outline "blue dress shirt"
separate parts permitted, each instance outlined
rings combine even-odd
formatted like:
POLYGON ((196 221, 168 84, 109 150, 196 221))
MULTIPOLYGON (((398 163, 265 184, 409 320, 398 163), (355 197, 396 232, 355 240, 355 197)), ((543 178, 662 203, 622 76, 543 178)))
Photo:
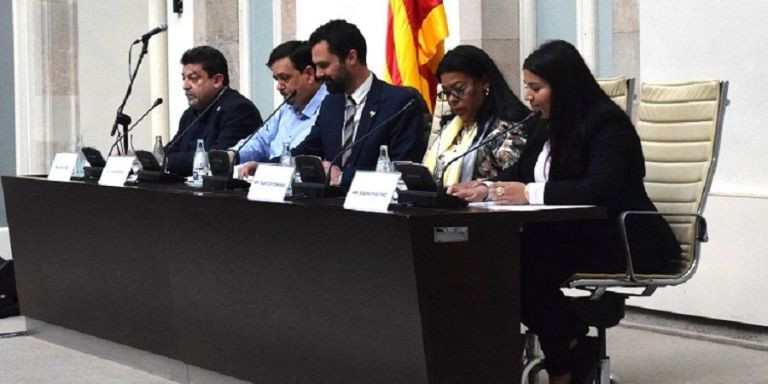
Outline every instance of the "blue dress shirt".
POLYGON ((240 164, 250 161, 266 162, 281 155, 284 142, 289 142, 291 149, 301 143, 308 134, 313 126, 321 104, 327 93, 325 85, 321 85, 313 97, 301 111, 297 111, 289 104, 283 105, 274 117, 247 142, 239 151, 240 164))

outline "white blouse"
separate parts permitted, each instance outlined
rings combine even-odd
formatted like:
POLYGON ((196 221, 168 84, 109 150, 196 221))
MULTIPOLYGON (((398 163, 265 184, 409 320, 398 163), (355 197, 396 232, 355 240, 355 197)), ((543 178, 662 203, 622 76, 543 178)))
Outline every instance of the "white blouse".
POLYGON ((550 143, 548 139, 538 156, 534 169, 534 182, 527 183, 528 191, 529 204, 544 204, 544 195, 545 187, 549 174, 551 161, 550 152, 550 143))

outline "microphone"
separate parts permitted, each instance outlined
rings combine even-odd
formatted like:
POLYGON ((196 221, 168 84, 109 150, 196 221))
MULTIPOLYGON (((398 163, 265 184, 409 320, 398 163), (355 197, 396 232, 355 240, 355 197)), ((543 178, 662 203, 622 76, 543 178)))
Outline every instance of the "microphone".
POLYGON ((520 121, 513 124, 505 130, 499 131, 490 135, 470 148, 459 156, 453 158, 443 166, 439 176, 437 176, 437 190, 438 194, 444 194, 445 192, 443 185, 444 181, 443 176, 444 171, 447 170, 450 165, 470 153, 477 150, 502 135, 506 134, 511 130, 522 125, 529 120, 540 115, 541 111, 533 111, 520 121))
MULTIPOLYGON (((130 128, 126 131, 126 135, 128 133, 142 121, 152 110, 164 102, 162 98, 157 98, 152 105, 130 128)), ((112 151, 122 138, 122 134, 119 134, 114 144, 110 149, 110 156, 112 151)), ((127 153, 127 148, 123 148, 123 151, 127 153)), ((119 147, 118 150, 119 153, 119 147)))
POLYGON ((164 100, 161 98, 157 98, 149 109, 131 126, 128 131, 129 132, 135 127, 154 109, 158 106, 162 104, 164 100))
POLYGON ((413 97, 409 102, 405 104, 402 108, 378 125, 362 136, 358 138, 342 148, 331 161, 330 164, 332 165, 346 152, 378 130, 387 125, 395 119, 400 117, 403 113, 409 109, 415 104, 417 100, 413 97))
POLYGON ((132 45, 134 45, 140 42, 144 42, 148 41, 151 37, 157 34, 167 30, 167 25, 165 24, 160 24, 155 28, 144 34, 133 42, 132 45))
MULTIPOLYGON (((347 191, 330 186, 330 180, 331 168, 326 173, 320 159, 314 156, 300 155, 296 157, 296 165, 302 178, 302 182, 293 184, 293 192, 294 196, 303 195, 307 197, 326 197, 343 196, 347 191)), ((416 103, 416 99, 412 97, 402 108, 378 125, 359 138, 344 146, 341 149, 331 160, 331 167, 342 155, 345 152, 364 140, 369 136, 399 117, 416 103)))
POLYGON ((283 101, 267 118, 263 120, 262 124, 257 127, 254 131, 240 142, 235 148, 236 160, 239 159, 239 152, 242 148, 252 137, 256 133, 279 111, 282 107, 296 96, 297 92, 298 91, 294 90, 287 95, 283 101))
POLYGON ((163 160, 161 166, 162 171, 166 173, 167 161, 167 157, 170 150, 187 132, 190 128, 196 124, 212 107, 221 97, 226 91, 229 87, 224 87, 218 95, 206 107, 203 111, 199 113, 197 117, 185 127, 180 131, 177 134, 166 146, 164 152, 163 160))

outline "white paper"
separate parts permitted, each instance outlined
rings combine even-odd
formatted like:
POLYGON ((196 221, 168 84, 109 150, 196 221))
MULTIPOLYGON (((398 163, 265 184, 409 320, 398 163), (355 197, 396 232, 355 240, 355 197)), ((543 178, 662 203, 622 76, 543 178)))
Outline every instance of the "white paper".
POLYGON ((134 156, 113 156, 109 157, 100 177, 98 184, 112 186, 123 186, 125 183, 128 177, 134 162, 135 158, 134 156))
POLYGON ((275 202, 283 202, 288 188, 293 179, 294 167, 281 166, 272 164, 260 164, 255 173, 247 196, 248 200, 275 202))
POLYGON ((352 182, 344 203, 345 209, 375 212, 387 212, 388 207, 391 202, 394 191, 400 178, 400 172, 385 173, 381 172, 357 171, 352 182))
POLYGON ((63 181, 69 181, 74 170, 77 159, 77 153, 57 153, 55 156, 48 175, 48 180, 63 181))
POLYGON ((486 208, 490 210, 499 211, 533 211, 544 210, 567 209, 589 208, 596 207, 593 205, 520 205, 509 205, 497 204, 494 202, 477 202, 475 203, 470 203, 469 206, 472 207, 486 208))

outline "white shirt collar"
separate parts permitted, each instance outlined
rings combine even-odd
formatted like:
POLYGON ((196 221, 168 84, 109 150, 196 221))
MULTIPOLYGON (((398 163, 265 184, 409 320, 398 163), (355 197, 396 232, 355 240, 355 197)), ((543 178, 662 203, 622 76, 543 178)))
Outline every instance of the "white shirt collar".
POLYGON ((369 74, 365 81, 350 95, 356 103, 358 105, 364 102, 369 91, 372 85, 373 79, 373 72, 369 71, 369 74))

